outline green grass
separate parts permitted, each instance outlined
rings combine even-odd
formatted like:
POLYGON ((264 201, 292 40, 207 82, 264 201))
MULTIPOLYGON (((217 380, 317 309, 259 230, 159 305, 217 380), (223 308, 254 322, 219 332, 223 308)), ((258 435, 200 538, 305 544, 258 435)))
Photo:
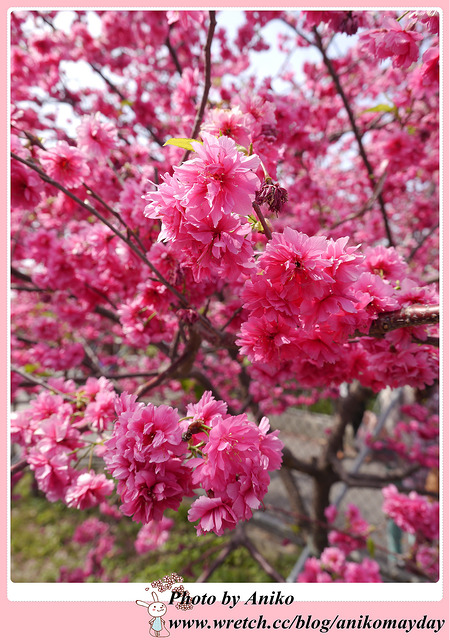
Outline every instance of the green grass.
MULTIPOLYGON (((213 534, 197 536, 193 524, 187 521, 189 502, 183 503, 177 512, 170 512, 166 514, 175 520, 168 542, 159 550, 142 555, 135 554, 134 542, 141 525, 125 517, 117 521, 99 514, 98 508, 84 511, 70 509, 61 503, 49 503, 40 493, 33 490, 31 473, 26 473, 12 491, 13 496, 19 496, 11 502, 11 577, 14 582, 58 582, 61 567, 66 567, 70 570, 83 567, 89 548, 72 541, 73 532, 86 518, 95 516, 108 523, 115 542, 113 549, 102 562, 105 572, 103 580, 107 582, 151 582, 174 572, 182 575, 186 582, 193 582, 207 569, 230 539, 230 534, 219 537, 213 534)), ((239 547, 232 552, 213 574, 210 581, 219 583, 232 582, 271 582, 272 580, 253 559, 245 548, 239 547)), ((287 575, 298 554, 298 549, 291 546, 283 547, 278 544, 278 540, 264 541, 264 534, 259 541, 254 535, 256 527, 252 527, 252 541, 281 575, 287 575)))

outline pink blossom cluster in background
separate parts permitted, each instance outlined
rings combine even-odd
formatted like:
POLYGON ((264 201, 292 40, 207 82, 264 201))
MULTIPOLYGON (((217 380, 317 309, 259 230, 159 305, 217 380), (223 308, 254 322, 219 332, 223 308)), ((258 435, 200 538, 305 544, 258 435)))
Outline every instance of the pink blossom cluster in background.
MULTIPOLYGON (((351 503, 347 507, 345 514, 345 527, 338 530, 332 529, 328 535, 328 540, 331 545, 340 549, 346 556, 358 549, 364 549, 367 545, 367 540, 370 533, 371 529, 367 521, 363 519, 357 506, 351 503)), ((331 504, 325 511, 328 523, 332 526, 338 514, 336 507, 331 504)))
POLYGON ((422 572, 433 581, 437 581, 440 575, 439 538, 439 503, 436 499, 432 499, 419 495, 413 491, 408 494, 401 494, 393 484, 382 489, 384 501, 383 510, 395 523, 400 529, 412 536, 413 540, 408 555, 407 561, 419 570, 419 576, 422 572))
POLYGON ((55 389, 56 393, 47 390, 43 391, 30 403, 30 407, 12 419, 11 432, 13 442, 22 446, 28 463, 35 476, 39 488, 51 502, 61 500, 71 507, 82 509, 88 509, 104 502, 114 489, 114 482, 103 474, 76 467, 79 452, 87 452, 101 440, 101 434, 111 421, 115 394, 111 383, 104 378, 96 379, 92 378, 76 390, 74 384, 66 383, 62 385, 56 380, 50 379, 48 384, 55 389), (88 432, 94 437, 90 443, 86 438, 88 432), (85 419, 80 419, 81 409, 85 419))
POLYGON ((361 562, 348 561, 344 552, 340 549, 336 547, 327 547, 321 554, 319 559, 314 557, 306 559, 304 571, 299 575, 297 582, 322 583, 340 582, 353 583, 377 583, 382 582, 377 561, 365 557, 361 562))
POLYGON ((82 546, 88 546, 89 548, 83 567, 72 569, 63 566, 60 570, 59 582, 85 582, 89 577, 98 580, 105 577, 105 569, 102 563, 104 559, 110 555, 112 551, 114 543, 114 537, 111 535, 109 525, 95 517, 90 517, 75 529, 72 541, 82 546))

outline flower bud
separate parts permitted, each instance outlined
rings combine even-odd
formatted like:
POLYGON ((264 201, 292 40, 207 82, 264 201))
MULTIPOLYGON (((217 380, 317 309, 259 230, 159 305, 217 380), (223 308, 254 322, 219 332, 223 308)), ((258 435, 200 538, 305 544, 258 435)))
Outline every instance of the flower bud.
POLYGON ((278 214, 282 208, 283 204, 287 202, 288 198, 287 190, 279 186, 279 183, 267 182, 256 192, 256 196, 255 200, 256 204, 260 205, 264 203, 268 205, 270 211, 278 214))

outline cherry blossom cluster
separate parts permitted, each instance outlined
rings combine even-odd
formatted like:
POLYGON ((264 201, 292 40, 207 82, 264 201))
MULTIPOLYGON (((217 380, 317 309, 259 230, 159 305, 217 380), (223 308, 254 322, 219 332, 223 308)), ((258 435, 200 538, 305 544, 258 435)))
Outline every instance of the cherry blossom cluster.
POLYGON ((413 536, 414 541, 408 552, 407 561, 416 565, 419 571, 434 580, 439 580, 439 502, 434 499, 429 499, 412 491, 408 495, 400 493, 394 485, 389 485, 382 490, 384 499, 383 510, 395 523, 399 528, 413 536))
POLYGON ((298 577, 297 582, 306 583, 329 583, 333 582, 342 583, 377 583, 382 582, 378 563, 374 560, 369 558, 365 558, 360 562, 348 561, 344 552, 339 547, 326 547, 319 558, 312 557, 306 560, 304 569, 298 577))
POLYGON ((135 401, 137 397, 124 393, 115 402, 117 417, 111 437, 105 444, 104 460, 107 468, 117 482, 117 491, 121 497, 123 513, 144 524, 162 520, 167 509, 177 509, 184 498, 194 495, 194 490, 202 489, 207 493, 196 498, 188 512, 188 519, 193 522, 199 520, 197 527, 198 534, 211 531, 221 536, 225 529, 234 529, 238 522, 250 519, 254 509, 259 509, 270 482, 269 472, 280 468, 282 443, 275 432, 269 432, 268 418, 263 418, 258 426, 243 415, 227 415, 227 404, 213 398, 211 392, 205 392, 198 403, 188 405, 186 420, 180 419, 177 410, 164 405, 158 406, 135 401))
POLYGON ((29 408, 13 417, 11 425, 12 442, 19 445, 27 462, 34 474, 38 487, 52 503, 61 500, 70 507, 85 510, 105 502, 114 489, 114 482, 103 474, 79 465, 79 462, 95 449, 96 445, 101 443, 105 429, 109 427, 114 414, 114 399, 116 395, 110 382, 103 378, 91 378, 77 390, 74 383, 67 382, 62 385, 60 379, 50 379, 49 384, 55 391, 44 390, 31 402, 29 408))
POLYGON ((165 174, 164 179, 157 192, 149 192, 145 198, 150 201, 144 212, 147 217, 161 220, 162 226, 159 240, 170 241, 174 251, 178 251, 190 266, 196 282, 215 276, 235 280, 242 274, 249 274, 252 266, 253 252, 250 233, 251 229, 247 219, 252 212, 252 201, 260 182, 255 172, 261 162, 256 155, 247 156, 237 149, 233 141, 226 136, 218 138, 204 132, 202 142, 191 142, 197 157, 174 168, 173 175, 165 174))
POLYGON ((169 533, 174 524, 173 519, 163 516, 161 520, 155 520, 143 525, 139 531, 135 543, 136 552, 141 555, 159 548, 165 544, 169 537, 169 533))
POLYGON ((387 448, 395 452, 401 458, 412 464, 418 464, 425 469, 439 469, 439 415, 430 407, 417 403, 410 405, 402 406, 401 418, 395 425, 391 434, 375 440, 367 433, 366 442, 374 451, 387 448))
POLYGON ((338 511, 334 504, 326 508, 325 513, 328 523, 331 528, 328 534, 329 546, 324 549, 319 558, 312 557, 306 560, 304 568, 298 577, 298 582, 346 582, 350 583, 369 582, 381 582, 379 563, 370 558, 363 558, 362 562, 351 561, 350 556, 353 552, 367 548, 371 528, 367 521, 363 519, 357 506, 350 502, 345 513, 345 522, 343 527, 335 528, 338 511))
POLYGON ((75 529, 72 540, 79 545, 89 547, 88 552, 83 567, 76 568, 71 570, 64 566, 60 570, 59 582, 85 582, 88 577, 97 581, 105 579, 105 569, 102 563, 104 559, 110 555, 114 545, 114 536, 111 534, 109 525, 95 517, 90 517, 75 529))
POLYGON ((419 495, 415 492, 411 492, 407 495, 399 493, 397 489, 394 485, 390 485, 382 490, 384 501, 383 509, 385 513, 391 517, 400 528, 410 533, 416 533, 421 537, 430 540, 434 540, 438 538, 439 534, 439 503, 435 500, 430 500, 425 497, 419 495))
MULTIPOLYGON (((345 525, 337 530, 333 529, 328 533, 328 540, 331 546, 339 548, 346 556, 354 551, 366 548, 369 534, 370 536, 371 528, 367 521, 363 519, 357 506, 351 503, 347 507, 345 514, 345 525)), ((325 511, 328 523, 332 526, 335 521, 338 514, 337 509, 334 505, 330 505, 325 511)))
POLYGON ((421 287, 407 276, 407 266, 395 249, 380 246, 367 250, 365 257, 353 246, 347 246, 348 238, 340 238, 336 241, 320 236, 311 237, 287 227, 282 233, 275 233, 258 260, 258 271, 252 279, 246 282, 243 291, 244 308, 249 311, 249 319, 242 324, 237 344, 252 363, 270 364, 276 371, 287 363, 291 374, 305 386, 313 386, 321 376, 322 381, 337 384, 357 378, 366 386, 379 390, 385 386, 387 374, 392 387, 413 383, 419 386, 431 385, 438 375, 438 361, 435 349, 419 347, 411 338, 426 340, 427 333, 424 328, 391 331, 383 340, 367 337, 372 322, 384 313, 394 311, 419 300, 425 304, 437 302, 437 294, 434 288, 421 287), (363 337, 359 340, 348 340, 358 335, 363 337))

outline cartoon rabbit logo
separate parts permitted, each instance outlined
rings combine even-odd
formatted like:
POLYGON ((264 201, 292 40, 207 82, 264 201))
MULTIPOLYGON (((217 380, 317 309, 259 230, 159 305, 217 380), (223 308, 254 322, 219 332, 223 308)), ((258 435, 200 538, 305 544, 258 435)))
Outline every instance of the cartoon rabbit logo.
POLYGON ((139 600, 135 601, 137 605, 146 607, 151 618, 149 621, 150 626, 149 631, 150 635, 157 637, 165 637, 170 636, 170 632, 167 629, 163 617, 167 611, 167 607, 164 603, 159 601, 156 592, 152 592, 153 602, 151 603, 139 600))

